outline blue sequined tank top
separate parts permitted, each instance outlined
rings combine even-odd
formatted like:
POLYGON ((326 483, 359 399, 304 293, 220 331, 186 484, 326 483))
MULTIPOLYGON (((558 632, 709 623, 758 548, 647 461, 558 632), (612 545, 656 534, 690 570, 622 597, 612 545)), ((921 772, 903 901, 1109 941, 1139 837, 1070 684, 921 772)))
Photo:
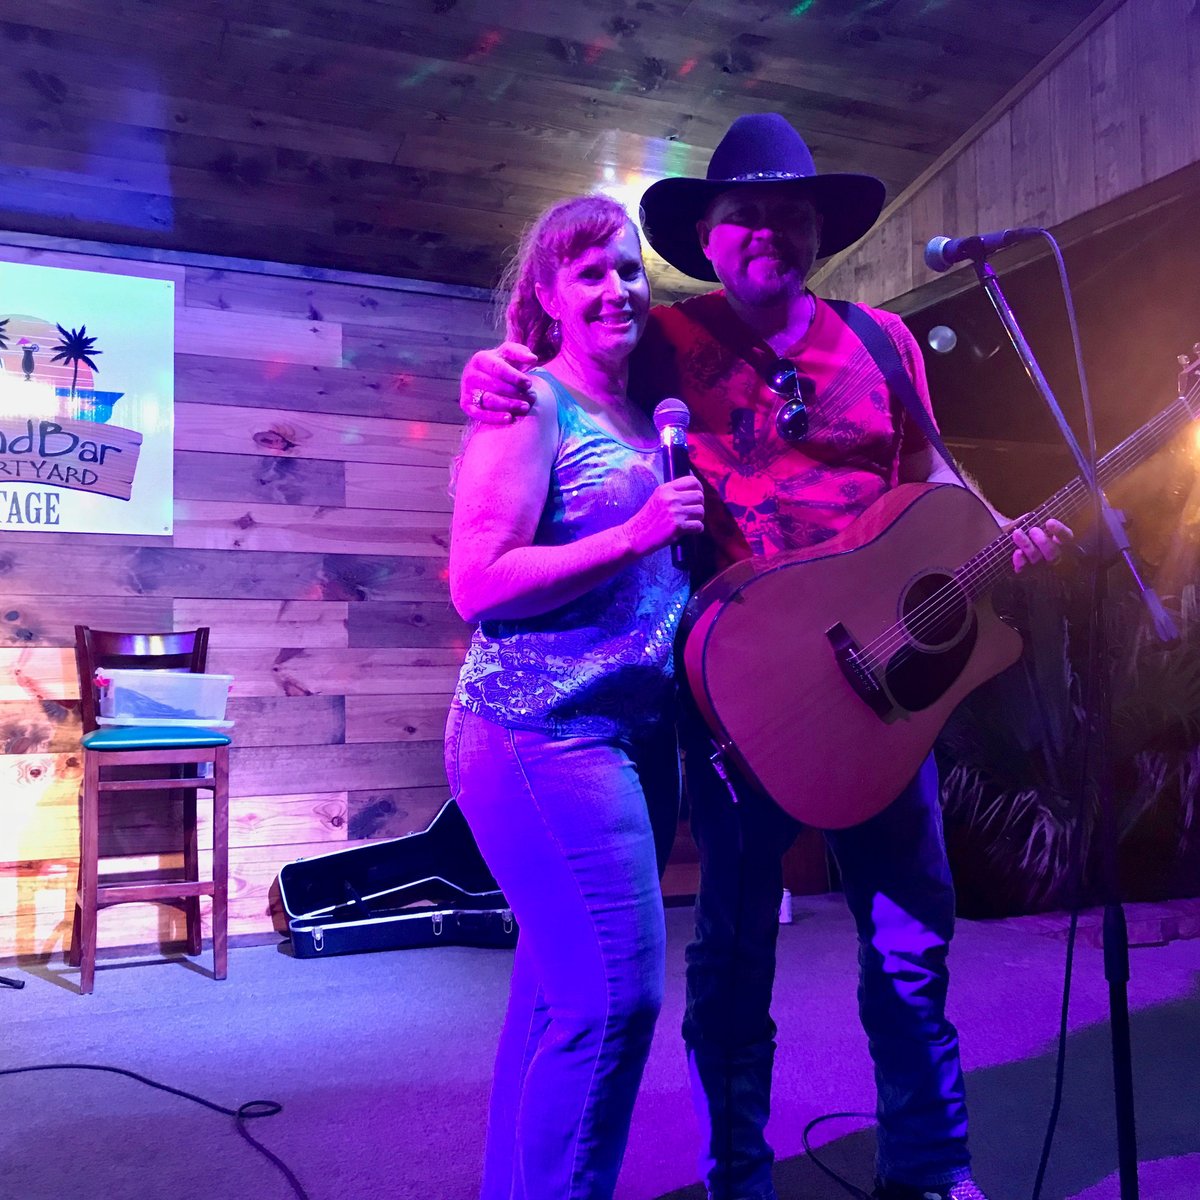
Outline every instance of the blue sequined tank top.
MULTIPOLYGON (((457 700, 476 714, 508 727, 538 730, 557 737, 592 736, 627 738, 644 727, 670 717, 674 640, 688 595, 687 574, 673 566, 669 548, 642 558, 575 600, 537 617, 482 622, 474 634, 458 681, 457 700)), ((663 479, 659 451, 627 445, 599 427, 551 374, 539 371, 550 387, 558 407, 559 440, 546 503, 533 544, 562 545, 619 525, 639 510, 663 479)))

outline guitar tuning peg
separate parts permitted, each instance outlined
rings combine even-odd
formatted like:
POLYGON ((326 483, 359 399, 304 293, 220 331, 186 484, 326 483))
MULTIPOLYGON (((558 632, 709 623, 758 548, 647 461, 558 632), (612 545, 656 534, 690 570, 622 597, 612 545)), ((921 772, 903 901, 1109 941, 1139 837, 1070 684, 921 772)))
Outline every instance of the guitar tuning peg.
POLYGON ((1181 369, 1186 369, 1189 365, 1189 357, 1185 354, 1179 354, 1177 357, 1177 362, 1181 369))

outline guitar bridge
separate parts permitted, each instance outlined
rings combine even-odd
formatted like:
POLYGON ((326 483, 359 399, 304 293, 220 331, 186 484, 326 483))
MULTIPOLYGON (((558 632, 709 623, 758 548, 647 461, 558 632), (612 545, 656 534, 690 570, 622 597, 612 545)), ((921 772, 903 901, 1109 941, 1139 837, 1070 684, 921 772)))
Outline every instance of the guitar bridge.
POLYGON ((892 702, 878 680, 863 663, 860 656, 860 648, 845 628, 843 624, 839 622, 826 631, 825 635, 833 648, 835 658, 843 675, 854 691, 880 718, 887 718, 893 708, 892 702))

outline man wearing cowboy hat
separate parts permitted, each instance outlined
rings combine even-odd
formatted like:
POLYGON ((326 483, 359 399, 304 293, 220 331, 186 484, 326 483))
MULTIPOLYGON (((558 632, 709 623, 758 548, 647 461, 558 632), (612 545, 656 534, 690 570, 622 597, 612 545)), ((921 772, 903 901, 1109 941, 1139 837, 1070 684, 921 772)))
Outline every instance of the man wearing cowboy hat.
MULTIPOLYGON (((689 405, 691 467, 706 485, 707 505, 697 584, 736 560, 815 545, 845 528, 887 489, 903 481, 962 482, 888 385, 881 366, 842 313, 805 287, 814 262, 854 243, 876 222, 885 200, 883 183, 869 175, 818 174, 802 137, 777 113, 739 117, 714 151, 705 179, 659 180, 643 196, 643 229, 654 250, 686 275, 723 284, 721 290, 655 309, 631 371, 631 389, 649 401, 676 395, 689 405)), ((876 1200, 986 1200, 971 1176, 963 1082, 956 1031, 945 1015, 946 957, 953 927, 954 898, 942 833, 936 771, 931 758, 890 807, 864 824, 827 833, 860 941, 860 1014, 875 1065, 879 1100, 876 1200)), ((800 825, 732 773, 726 784, 710 764, 711 742, 694 711, 682 723, 693 831, 701 856, 695 939, 687 950, 687 1007, 683 1030, 703 1140, 702 1169, 710 1200, 775 1200, 771 1149, 765 1140, 776 1029, 770 1015, 784 855, 800 825)), ((524 368, 533 365, 527 350, 508 344, 473 356, 463 375, 462 406, 474 419, 507 420, 527 407, 524 368)), ((898 316, 862 309, 883 329, 927 413, 929 401, 920 350, 898 316)), ((1044 530, 1012 531, 1016 569, 1056 557, 1071 531, 1054 522, 1044 530)))

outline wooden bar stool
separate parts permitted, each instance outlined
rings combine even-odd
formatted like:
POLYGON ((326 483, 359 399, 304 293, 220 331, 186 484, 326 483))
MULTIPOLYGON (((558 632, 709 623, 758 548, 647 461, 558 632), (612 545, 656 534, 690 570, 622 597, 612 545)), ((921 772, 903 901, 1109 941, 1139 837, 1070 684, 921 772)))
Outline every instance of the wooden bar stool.
POLYGON ((187 954, 196 956, 202 951, 200 896, 211 896, 214 975, 219 981, 227 975, 228 849, 228 748, 232 738, 220 730, 167 726, 99 726, 98 699, 94 678, 97 668, 128 668, 203 673, 206 665, 209 630, 146 634, 107 632, 76 625, 76 660, 80 686, 84 756, 80 822, 81 836, 80 863, 69 962, 81 968, 80 989, 84 995, 93 991, 99 909, 124 902, 155 901, 182 908, 186 919, 187 954), (183 792, 183 842, 184 878, 167 880, 152 876, 101 884, 99 880, 99 834, 102 797, 111 792, 183 792), (211 790, 213 797, 213 854, 211 878, 200 879, 197 816, 197 790, 211 790), (201 764, 212 764, 211 776, 200 773, 201 764))

